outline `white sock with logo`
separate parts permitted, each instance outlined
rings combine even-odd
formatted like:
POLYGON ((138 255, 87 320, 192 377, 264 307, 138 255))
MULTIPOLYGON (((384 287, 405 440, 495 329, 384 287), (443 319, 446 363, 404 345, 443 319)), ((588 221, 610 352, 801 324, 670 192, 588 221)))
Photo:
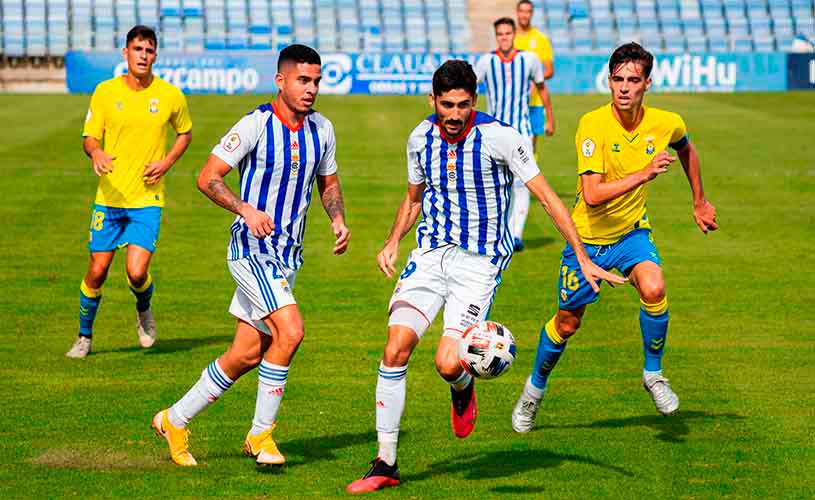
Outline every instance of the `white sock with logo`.
POLYGON ((226 375, 215 360, 210 363, 203 371, 200 378, 187 393, 168 410, 168 419, 173 426, 183 428, 189 423, 191 419, 217 400, 222 394, 232 386, 234 382, 226 375))
POLYGON ((255 436, 271 428, 275 421, 282 399, 288 375, 289 367, 275 364, 262 360, 258 368, 258 388, 255 413, 250 434, 255 436))
POLYGON ((407 366, 395 367, 388 367, 380 362, 376 392, 376 425, 379 447, 378 457, 390 466, 396 462, 396 455, 400 420, 405 406, 406 390, 406 378, 407 366))

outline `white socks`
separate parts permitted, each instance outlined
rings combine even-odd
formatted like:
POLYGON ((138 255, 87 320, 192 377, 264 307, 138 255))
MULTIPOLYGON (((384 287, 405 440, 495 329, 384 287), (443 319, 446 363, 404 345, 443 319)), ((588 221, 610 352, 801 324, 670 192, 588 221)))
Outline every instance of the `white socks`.
POLYGON ((389 465, 393 465, 396 460, 396 452, 400 420, 405 406, 407 366, 397 367, 386 367, 384 363, 380 363, 376 393, 376 427, 378 435, 379 449, 378 457, 389 465))
POLYGON ((528 190, 520 179, 515 179, 512 188, 512 193, 508 221, 508 226, 513 238, 523 239, 522 237, 530 206, 530 195, 528 190))
POLYGON ((277 365, 262 359, 258 369, 258 388, 255 413, 250 434, 255 436, 271 428, 275 421, 282 399, 288 375, 289 367, 277 365))
POLYGON ((187 393, 169 409, 168 418, 172 426, 184 428, 190 421, 194 417, 215 401, 235 383, 222 371, 216 360, 209 364, 207 368, 202 371, 201 377, 187 393))

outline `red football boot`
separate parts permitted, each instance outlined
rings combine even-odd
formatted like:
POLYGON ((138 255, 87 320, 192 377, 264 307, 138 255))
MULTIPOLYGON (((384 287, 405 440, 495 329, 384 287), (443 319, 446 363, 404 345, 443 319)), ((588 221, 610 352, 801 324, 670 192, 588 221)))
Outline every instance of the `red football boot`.
POLYGON ((400 481, 400 473, 396 462, 391 466, 377 457, 374 461, 370 462, 371 467, 365 475, 360 479, 355 481, 348 485, 347 492, 354 494, 370 492, 399 485, 400 481))
POLYGON ((470 383, 463 391, 457 391, 451 386, 452 407, 451 412, 451 422, 454 433, 458 438, 465 438, 471 433, 474 428, 478 413, 475 389, 474 388, 474 378, 470 383))

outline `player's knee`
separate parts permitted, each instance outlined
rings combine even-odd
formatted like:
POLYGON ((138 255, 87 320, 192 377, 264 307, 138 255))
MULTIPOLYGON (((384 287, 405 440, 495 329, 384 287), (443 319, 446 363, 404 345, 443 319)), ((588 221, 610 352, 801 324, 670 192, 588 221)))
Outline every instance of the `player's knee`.
POLYGON ((411 353, 411 349, 394 342, 388 342, 385 347, 384 351, 383 360, 386 366, 404 366, 408 363, 411 353))
POLYGON ((663 300, 665 296, 665 290, 664 283, 660 281, 653 281, 651 282, 645 282, 640 284, 639 289, 642 300, 647 303, 652 304, 657 303, 663 300))
POLYGON ((146 281, 148 277, 148 273, 146 269, 139 269, 137 270, 128 268, 127 271, 128 278, 130 283, 133 287, 138 288, 142 286, 146 281))
POLYGON ((435 361, 436 369, 440 376, 446 380, 455 380, 461 373, 462 368, 459 362, 457 353, 452 350, 445 353, 437 353, 435 361))
POLYGON ((559 335, 564 339, 566 339, 574 335, 580 327, 581 323, 581 318, 574 316, 566 316, 564 317, 558 316, 555 323, 555 327, 559 335))
POLYGON ((279 341, 281 342, 281 346, 288 352, 292 353, 297 350, 304 337, 304 329, 302 325, 294 325, 279 330, 279 341))
POLYGON ((108 270, 108 266, 103 263, 95 261, 89 265, 88 274, 87 285, 93 288, 99 288, 104 282, 107 276, 108 270))

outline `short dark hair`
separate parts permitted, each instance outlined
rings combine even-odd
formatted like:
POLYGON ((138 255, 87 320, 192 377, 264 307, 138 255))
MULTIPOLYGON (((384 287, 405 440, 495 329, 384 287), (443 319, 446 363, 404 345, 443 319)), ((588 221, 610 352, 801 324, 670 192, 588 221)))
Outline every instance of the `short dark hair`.
POLYGON ((284 48, 280 53, 278 59, 278 69, 279 71, 283 64, 289 62, 321 65, 321 58, 317 51, 310 47, 300 44, 293 44, 284 48))
POLYGON ((158 47, 157 37, 155 32, 152 28, 142 25, 136 25, 128 31, 126 38, 126 42, 125 46, 128 46, 131 41, 135 39, 140 39, 147 40, 152 42, 155 48, 159 48, 158 47))
POLYGON ((530 5, 534 10, 534 5, 532 1, 530 0, 520 0, 516 5, 516 10, 522 5, 526 4, 530 5))
POLYGON ((499 25, 506 24, 511 26, 513 31, 515 31, 516 27, 515 22, 512 18, 507 17, 503 17, 498 19, 493 23, 496 30, 499 25))
POLYGON ((464 60, 455 59, 451 59, 442 64, 434 73, 432 83, 434 97, 437 97, 450 90, 461 89, 467 91, 475 98, 477 90, 477 78, 470 63, 464 60))
POLYGON ((629 42, 618 47, 611 56, 609 62, 609 74, 613 74, 615 69, 621 64, 629 62, 638 62, 642 64, 645 78, 649 78, 653 65, 654 59, 653 55, 636 42, 629 42))

